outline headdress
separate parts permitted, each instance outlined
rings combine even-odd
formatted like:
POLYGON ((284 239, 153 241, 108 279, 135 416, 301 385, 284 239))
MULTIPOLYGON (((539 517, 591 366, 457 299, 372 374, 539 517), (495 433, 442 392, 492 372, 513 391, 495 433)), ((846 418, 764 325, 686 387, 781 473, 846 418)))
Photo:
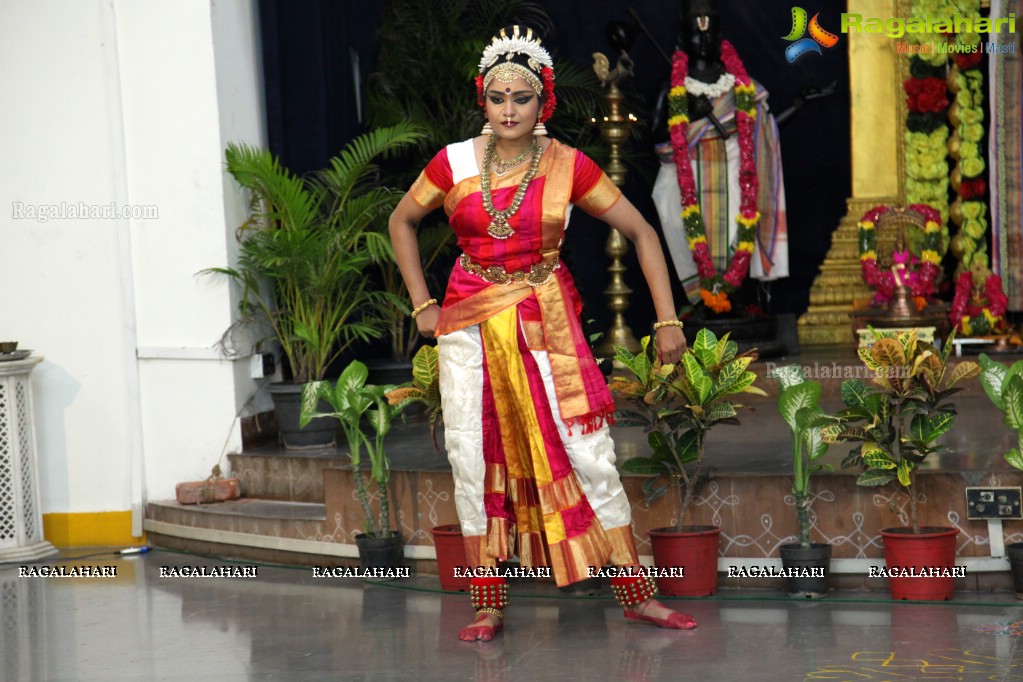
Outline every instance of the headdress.
POLYGON ((539 116, 539 123, 547 122, 555 108, 553 63, 547 50, 540 45, 541 41, 531 28, 514 25, 500 30, 484 50, 479 65, 479 74, 476 78, 478 103, 484 107, 484 92, 494 79, 504 82, 509 82, 517 78, 523 78, 543 99, 543 108, 539 116))

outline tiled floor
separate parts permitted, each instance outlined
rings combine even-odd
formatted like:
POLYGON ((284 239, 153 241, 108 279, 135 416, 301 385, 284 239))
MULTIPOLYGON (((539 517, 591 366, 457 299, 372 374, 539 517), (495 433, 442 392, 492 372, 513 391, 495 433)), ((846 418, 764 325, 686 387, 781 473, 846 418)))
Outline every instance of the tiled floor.
POLYGON ((141 556, 95 555, 80 561, 57 558, 35 565, 117 567, 116 578, 21 577, 21 565, 0 565, 1 624, 0 676, 4 680, 445 680, 503 681, 508 680, 728 680, 770 681, 833 680, 1023 680, 1023 604, 1009 595, 957 594, 955 602, 938 604, 890 603, 885 593, 835 593, 821 602, 792 601, 773 591, 744 591, 701 600, 673 600, 668 603, 697 617, 701 627, 690 632, 668 631, 625 621, 610 598, 569 598, 544 583, 514 584, 507 628, 494 642, 469 644, 456 641, 455 632, 470 616, 467 595, 438 593, 435 578, 413 578, 376 586, 345 578, 317 578, 312 569, 258 565, 256 577, 160 577, 190 566, 227 566, 239 574, 244 565, 159 550, 141 556))

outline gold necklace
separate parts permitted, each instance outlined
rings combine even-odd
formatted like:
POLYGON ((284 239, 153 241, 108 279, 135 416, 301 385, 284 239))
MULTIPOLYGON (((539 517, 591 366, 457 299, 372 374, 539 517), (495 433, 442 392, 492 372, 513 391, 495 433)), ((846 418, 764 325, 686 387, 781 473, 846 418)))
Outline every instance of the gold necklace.
POLYGON ((488 226, 487 231, 493 237, 499 239, 505 239, 515 233, 508 223, 509 218, 515 214, 520 207, 527 189, 537 172, 542 151, 535 137, 527 150, 531 157, 531 163, 518 187, 511 203, 506 209, 498 211, 493 206, 490 178, 490 168, 496 157, 496 137, 492 134, 488 140, 483 160, 483 172, 481 178, 481 191, 484 208, 492 220, 488 226))
POLYGON ((495 173, 499 176, 503 176, 507 171, 523 162, 532 152, 532 145, 530 145, 514 158, 506 161, 497 157, 495 147, 495 173))

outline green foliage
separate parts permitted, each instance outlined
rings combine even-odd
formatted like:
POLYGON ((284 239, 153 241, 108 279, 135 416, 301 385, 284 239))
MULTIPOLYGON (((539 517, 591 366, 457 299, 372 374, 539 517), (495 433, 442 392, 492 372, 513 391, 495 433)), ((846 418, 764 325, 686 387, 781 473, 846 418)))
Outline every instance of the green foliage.
POLYGON ((1016 362, 1008 368, 982 353, 979 358, 981 367, 980 381, 987 395, 1003 415, 1004 424, 1017 434, 1017 446, 1004 454, 1005 461, 1017 469, 1023 471, 1023 414, 1023 360, 1016 362))
POLYGON ((393 258, 389 241, 380 229, 402 193, 379 185, 376 159, 417 141, 422 133, 413 125, 403 123, 374 131, 354 139, 330 163, 329 167, 304 179, 293 175, 269 152, 246 145, 230 144, 225 153, 228 171, 251 196, 251 216, 238 230, 240 245, 237 266, 212 268, 202 272, 224 275, 241 287, 240 318, 224 336, 228 336, 239 327, 264 321, 281 346, 297 383, 322 379, 329 364, 355 342, 380 338, 385 326, 379 312, 389 296, 372 288, 364 273, 369 264, 393 258))
POLYGON ((858 349, 859 358, 874 374, 870 386, 857 379, 846 380, 841 387, 845 408, 836 415, 842 422, 842 429, 826 431, 825 437, 828 442, 860 442, 844 461, 842 466, 857 466, 863 470, 857 481, 862 486, 880 486, 896 481, 905 488, 910 500, 910 522, 915 532, 919 530, 916 496, 912 490, 914 470, 931 454, 942 450, 937 441, 954 426, 955 408, 949 398, 962 388, 956 385, 981 373, 981 368, 973 361, 963 361, 950 368, 948 360, 955 332, 950 335, 941 351, 917 338, 916 329, 887 338, 880 338, 870 349, 858 349))
POLYGON ((417 352, 412 361, 413 380, 409 383, 401 385, 387 392, 385 396, 390 404, 396 406, 399 411, 414 403, 421 403, 426 407, 434 448, 439 451, 436 432, 436 428, 442 413, 439 376, 439 364, 436 346, 423 345, 417 352))
POLYGON ((348 444, 348 455, 352 466, 357 496, 363 511, 366 534, 372 537, 388 537, 391 531, 388 485, 390 477, 389 460, 384 449, 384 440, 401 408, 392 406, 384 395, 392 387, 367 384, 368 370, 365 364, 356 360, 345 367, 334 386, 328 381, 312 381, 303 386, 300 424, 305 427, 313 418, 328 417, 338 419, 348 444), (379 494, 379 516, 375 516, 369 501, 369 493, 362 466, 362 453, 365 449, 370 465, 370 477, 379 494), (329 405, 329 411, 320 411, 321 402, 329 405))
POLYGON ((682 527, 702 470, 705 440, 709 431, 718 424, 739 424, 736 416, 741 405, 727 398, 738 393, 765 394, 753 384, 757 375, 746 367, 757 357, 754 351, 738 354, 737 344, 725 336, 719 339, 710 331, 702 329, 679 363, 663 365, 656 361, 650 337, 643 337, 638 355, 616 346, 616 361, 628 371, 628 376, 614 377, 608 386, 619 399, 619 410, 616 417, 619 424, 643 425, 647 430, 651 456, 631 458, 622 464, 623 471, 652 477, 644 486, 648 504, 673 487, 679 499, 679 514, 676 528, 682 527))
POLYGON ((791 490, 794 498, 799 528, 799 542, 803 548, 810 549, 810 528, 809 513, 810 501, 808 493, 810 476, 815 472, 829 467, 813 464, 827 453, 829 445, 827 438, 836 431, 838 425, 836 419, 825 414, 819 405, 822 391, 820 383, 806 379, 801 367, 793 364, 775 369, 770 376, 779 383, 778 411, 792 433, 793 486, 791 490))

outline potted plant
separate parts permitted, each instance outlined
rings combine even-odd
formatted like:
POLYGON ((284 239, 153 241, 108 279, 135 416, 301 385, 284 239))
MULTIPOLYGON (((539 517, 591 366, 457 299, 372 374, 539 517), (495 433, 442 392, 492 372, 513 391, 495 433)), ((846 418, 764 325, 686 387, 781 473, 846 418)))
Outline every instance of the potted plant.
MULTIPOLYGON (((1023 406, 1023 361, 1018 361, 1008 368, 982 353, 979 358, 982 369, 978 379, 990 399, 1003 415, 1004 422, 1017 436, 1017 447, 1010 449, 1004 456, 1005 461, 1015 468, 1023 471, 1023 406)), ((1011 543, 1006 548, 1012 571, 1015 595, 1017 599, 1023 599, 1023 543, 1011 543)))
POLYGON ((391 525, 389 496, 390 464, 384 448, 384 439, 389 432, 397 409, 389 404, 384 394, 391 387, 367 384, 368 370, 364 363, 355 360, 344 369, 334 386, 328 381, 313 381, 303 385, 301 419, 303 425, 315 418, 332 418, 338 421, 347 443, 356 495, 364 517, 364 533, 357 535, 356 540, 362 565, 366 567, 397 566, 401 564, 402 550, 400 534, 391 525), (362 450, 365 450, 370 466, 370 480, 378 496, 378 512, 374 512, 370 499, 371 492, 363 470, 362 450), (324 412, 319 408, 325 402, 330 411, 324 412))
POLYGON ((873 375, 870 387, 856 378, 844 381, 841 388, 845 408, 836 415, 843 420, 842 428, 826 435, 833 442, 860 442, 843 462, 843 466, 860 466, 863 470, 856 482, 864 486, 880 486, 897 482, 908 494, 909 514, 899 513, 902 520, 910 525, 881 530, 891 593, 897 599, 945 600, 952 597, 957 532, 955 528, 920 526, 914 472, 928 456, 942 449, 937 441, 954 426, 955 409, 949 398, 961 389, 959 382, 979 374, 981 368, 973 361, 963 361, 950 368, 948 361, 954 335, 950 335, 941 350, 929 343, 919 341, 916 329, 877 339, 871 347, 858 349, 859 358, 873 375), (909 577, 910 572, 918 573, 925 567, 946 567, 933 577, 909 577))
POLYGON ((329 167, 304 178, 292 174, 268 151, 242 144, 230 144, 226 151, 227 170, 251 195, 251 216, 238 230, 240 244, 237 266, 204 270, 226 276, 241 287, 240 318, 224 336, 252 323, 265 324, 285 355, 293 380, 271 386, 284 444, 290 448, 332 444, 336 427, 327 419, 301 430, 298 426, 302 383, 323 379, 329 366, 355 342, 380 338, 385 324, 378 311, 389 299, 386 293, 375 289, 365 273, 369 265, 387 259, 391 245, 379 227, 400 197, 400 191, 378 186, 378 169, 374 159, 419 139, 420 131, 410 124, 401 124, 360 135, 331 160, 329 167))
POLYGON ((712 594, 717 590, 718 527, 686 525, 685 520, 701 475, 707 435, 717 424, 738 424, 736 416, 741 405, 728 398, 739 393, 766 394, 753 384, 757 377, 747 366, 757 357, 755 351, 740 352, 727 333, 719 340, 710 330, 702 329, 679 363, 663 365, 655 361, 649 336, 642 339, 640 353, 635 355, 623 348, 616 348, 616 359, 633 376, 613 379, 609 387, 620 399, 618 424, 642 424, 647 430, 652 456, 631 458, 622 464, 622 471, 650 476, 643 486, 648 504, 673 489, 678 499, 678 516, 674 526, 649 530, 656 564, 660 566, 684 566, 684 578, 659 578, 659 586, 664 594, 696 596, 712 594))
POLYGON ((820 407, 822 389, 819 382, 807 379, 799 365, 788 365, 774 370, 771 375, 779 384, 778 410, 792 434, 793 483, 791 488, 799 530, 798 542, 783 545, 779 548, 785 573, 796 572, 787 576, 789 595, 809 598, 826 596, 828 591, 827 571, 830 565, 831 547, 830 543, 811 543, 810 538, 810 508, 809 483, 812 474, 823 469, 831 469, 830 465, 815 463, 827 453, 829 446, 825 430, 834 436, 840 428, 835 419, 826 415, 820 407), (802 575, 804 568, 817 570, 804 571, 811 575, 802 575))

